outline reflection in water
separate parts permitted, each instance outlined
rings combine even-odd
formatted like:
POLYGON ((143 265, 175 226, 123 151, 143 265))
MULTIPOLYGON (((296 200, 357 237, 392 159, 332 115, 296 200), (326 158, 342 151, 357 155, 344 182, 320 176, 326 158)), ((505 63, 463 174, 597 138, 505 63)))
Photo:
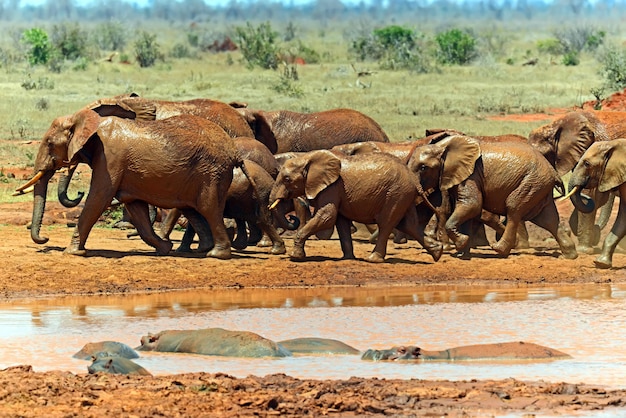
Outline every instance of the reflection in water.
POLYGON ((514 377, 520 379, 580 382, 626 387, 626 354, 622 349, 624 343, 626 286, 610 285, 510 289, 440 286, 412 288, 344 288, 211 290, 143 295, 72 297, 44 300, 13 301, 0 304, 0 320, 3 337, 0 341, 0 368, 18 364, 31 364, 37 370, 63 369, 85 374, 88 362, 71 358, 86 342, 114 340, 137 346, 142 335, 166 329, 190 329, 214 327, 252 331, 274 340, 308 336, 336 338, 360 349, 385 348, 400 344, 411 344, 434 350, 469 344, 523 340, 549 346, 571 354, 572 360, 538 363, 482 363, 474 362, 405 364, 364 362, 356 356, 301 356, 284 359, 240 359, 154 353, 143 353, 139 363, 155 374, 201 371, 224 372, 237 376, 283 373, 302 378, 346 378, 353 376, 393 378, 457 379, 514 377))

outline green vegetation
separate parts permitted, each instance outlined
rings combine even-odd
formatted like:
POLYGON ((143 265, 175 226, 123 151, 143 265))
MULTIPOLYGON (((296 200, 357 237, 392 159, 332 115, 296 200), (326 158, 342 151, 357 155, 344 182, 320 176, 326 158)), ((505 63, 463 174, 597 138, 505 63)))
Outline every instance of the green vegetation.
POLYGON ((29 63, 32 65, 46 64, 50 58, 51 51, 51 47, 47 33, 42 28, 34 28, 27 30, 23 33, 22 38, 23 43, 27 45, 29 49, 27 53, 29 63))
POLYGON ((438 46, 437 57, 440 63, 446 64, 467 65, 477 56, 477 40, 473 35, 465 31, 455 28, 438 34, 435 39, 438 46))

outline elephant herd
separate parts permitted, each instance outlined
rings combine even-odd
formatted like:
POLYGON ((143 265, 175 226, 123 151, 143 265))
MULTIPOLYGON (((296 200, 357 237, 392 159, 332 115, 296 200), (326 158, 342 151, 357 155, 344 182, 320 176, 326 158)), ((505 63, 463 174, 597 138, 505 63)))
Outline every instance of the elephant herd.
POLYGON ((183 353, 213 356, 223 356, 243 358, 282 358, 295 356, 326 355, 360 355, 361 360, 378 361, 408 361, 412 362, 435 361, 499 361, 532 360, 541 361, 569 359, 570 355, 555 349, 529 342, 512 342, 488 343, 457 347, 441 350, 426 350, 414 345, 404 345, 394 346, 388 349, 369 349, 361 351, 339 340, 319 337, 302 337, 279 341, 273 341, 253 332, 218 328, 187 330, 167 330, 141 337, 141 345, 134 349, 123 343, 115 341, 104 341, 89 343, 73 355, 74 358, 93 361, 88 368, 89 373, 97 373, 151 375, 148 371, 133 361, 140 357, 139 352, 183 353))
POLYGON ((59 182, 59 201, 66 206, 76 206, 84 195, 71 200, 66 193, 77 164, 88 164, 92 170, 90 189, 66 253, 84 255, 87 238, 96 221, 115 199, 123 204, 140 237, 160 254, 168 254, 173 246, 168 236, 181 214, 189 221, 180 249, 189 251, 196 233, 198 237, 198 250, 218 259, 231 258, 231 248, 240 249, 266 239, 273 255, 287 253, 279 229, 296 230, 290 255, 293 260, 306 259, 305 242, 312 235, 337 230, 344 259, 354 259, 352 237, 353 221, 377 227, 371 239, 376 245, 365 261, 383 263, 390 234, 415 238, 436 262, 447 244, 455 246, 458 256, 467 259, 485 224, 495 229, 497 240, 490 246, 503 257, 527 238, 525 222, 529 221, 554 235, 564 258, 575 259, 579 251, 592 252, 609 217, 614 195, 620 195, 618 216, 595 263, 598 268, 611 268, 613 252, 626 233, 626 215, 622 195, 626 190, 626 138, 626 112, 598 111, 572 111, 523 137, 518 135, 469 136, 452 129, 428 130, 424 138, 415 141, 391 142, 377 121, 352 109, 335 109, 314 113, 254 110, 245 104, 203 99, 176 102, 148 99, 131 94, 96 100, 73 114, 56 118, 43 136, 35 162, 35 176, 16 193, 34 192, 31 238, 39 245, 48 242, 40 233, 49 181, 58 170, 67 170, 59 182), (560 221, 553 190, 566 194, 562 176, 570 171, 569 196, 575 206, 568 228, 560 221), (150 207, 171 209, 161 231, 154 232, 150 207), (225 217, 235 221, 236 235, 226 230, 225 217), (569 232, 578 236, 578 250, 569 232), (596 225, 596 210, 601 212, 596 225))

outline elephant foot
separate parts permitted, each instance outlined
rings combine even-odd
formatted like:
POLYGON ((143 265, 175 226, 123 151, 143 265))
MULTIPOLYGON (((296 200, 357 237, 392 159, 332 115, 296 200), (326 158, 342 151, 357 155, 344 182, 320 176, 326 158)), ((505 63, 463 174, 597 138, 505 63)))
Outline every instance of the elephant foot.
POLYGON ((356 258, 353 253, 349 253, 351 254, 344 254, 341 259, 344 260, 356 260, 356 258))
POLYGON ((263 236, 260 241, 259 240, 256 244, 257 247, 268 247, 273 246, 273 244, 271 240, 267 235, 263 235, 263 236))
POLYGON ((578 253, 575 251, 571 252, 562 252, 562 257, 566 259, 573 260, 578 258, 578 253))
POLYGON ((87 252, 85 249, 81 249, 69 247, 65 249, 63 253, 65 254, 72 255, 80 256, 84 256, 88 253, 87 252))
POLYGON ((372 263, 383 263, 384 261, 384 257, 380 254, 377 252, 375 251, 371 253, 366 257, 365 261, 372 263))
POLYGON ((173 246, 172 242, 168 241, 163 241, 156 249, 157 255, 168 255, 171 250, 173 246))
POLYGON ((125 230, 128 229, 134 229, 135 227, 131 222, 125 221, 119 221, 115 223, 112 228, 125 230))
POLYGON ((400 232, 396 232, 395 234, 394 232, 393 243, 398 244, 406 244, 408 241, 406 235, 400 232))
POLYGON ((231 247, 237 250, 242 250, 246 248, 247 248, 247 240, 245 239, 240 239, 239 237, 233 241, 232 240, 231 247))
POLYGON ((455 246, 458 251, 462 251, 463 250, 469 246, 469 235, 459 233, 454 236, 453 241, 455 246))
POLYGON ((508 243, 501 240, 492 245, 493 250, 501 256, 503 257, 507 257, 510 253, 511 249, 511 247, 508 243))
POLYGON ((210 251, 208 252, 207 256, 210 257, 225 260, 230 259, 232 256, 230 247, 226 248, 221 248, 215 247, 210 251))
POLYGON ((604 269, 608 269, 612 267, 612 260, 608 257, 600 255, 594 262, 596 268, 604 269))
POLYGON ((435 240, 429 237, 424 238, 425 247, 426 251, 430 254, 435 262, 439 260, 443 254, 444 248, 441 242, 435 240))
POLYGON ((279 243, 281 244, 277 244, 273 245, 270 251, 271 254, 276 255, 281 255, 286 253, 286 249, 284 243, 279 243))
POLYGON ((457 259, 464 260, 471 260, 471 253, 469 249, 465 249, 467 250, 460 251, 455 254, 455 256, 457 259))
POLYGON ((307 257, 303 248, 296 247, 295 246, 290 254, 290 259, 293 261, 301 261, 303 260, 307 257))
POLYGON ((583 245, 581 245, 579 244, 576 249, 578 253, 586 254, 591 255, 595 253, 595 250, 593 246, 583 245))

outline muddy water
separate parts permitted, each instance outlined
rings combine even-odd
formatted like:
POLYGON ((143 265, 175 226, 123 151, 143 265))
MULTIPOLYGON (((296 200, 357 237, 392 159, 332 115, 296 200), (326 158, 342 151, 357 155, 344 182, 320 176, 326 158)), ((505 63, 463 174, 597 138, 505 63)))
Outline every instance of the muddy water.
POLYGON ((401 344, 413 344, 432 350, 471 344, 524 340, 555 348, 572 355, 573 359, 531 363, 490 362, 422 363, 414 364, 361 361, 358 356, 301 356, 279 359, 250 359, 155 353, 143 353, 138 362, 154 374, 202 371, 227 373, 238 377, 282 373, 297 377, 326 379, 362 377, 439 379, 506 378, 593 383, 626 388, 626 285, 597 285, 593 286, 513 289, 466 288, 462 287, 376 288, 202 291, 123 296, 74 297, 46 300, 26 300, 0 303, 0 368, 21 364, 30 364, 38 371, 63 369, 85 374, 88 362, 71 358, 87 342, 115 340, 137 347, 142 335, 166 329, 192 329, 214 327, 252 331, 274 340, 311 336, 339 339, 362 350, 369 348, 385 348, 401 344))

